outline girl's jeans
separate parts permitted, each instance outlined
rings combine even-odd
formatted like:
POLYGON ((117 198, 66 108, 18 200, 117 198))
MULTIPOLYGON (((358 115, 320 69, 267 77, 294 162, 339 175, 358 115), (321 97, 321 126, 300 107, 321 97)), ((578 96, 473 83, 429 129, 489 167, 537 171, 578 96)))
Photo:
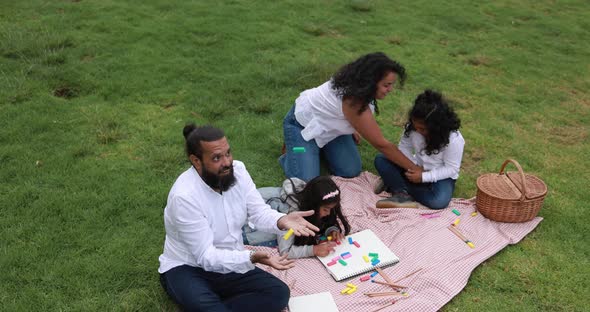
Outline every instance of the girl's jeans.
POLYGON ((432 209, 439 209, 446 208, 451 200, 455 185, 455 180, 450 178, 431 183, 413 183, 408 180, 404 174, 405 170, 387 159, 383 154, 378 154, 375 159, 374 164, 386 187, 386 191, 392 193, 405 191, 409 194, 418 202, 432 209))

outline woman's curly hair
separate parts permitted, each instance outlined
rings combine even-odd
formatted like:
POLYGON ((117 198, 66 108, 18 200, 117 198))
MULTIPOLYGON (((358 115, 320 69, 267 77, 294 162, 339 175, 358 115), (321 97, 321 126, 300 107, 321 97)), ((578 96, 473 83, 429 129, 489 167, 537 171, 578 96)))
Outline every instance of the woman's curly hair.
POLYGON ((360 105, 358 112, 359 115, 368 108, 370 103, 374 102, 376 113, 378 112, 375 96, 377 89, 377 83, 385 77, 388 73, 393 72, 397 75, 400 83, 403 87, 406 77, 405 67, 390 58, 382 52, 377 52, 365 55, 352 62, 341 67, 337 73, 332 77, 333 89, 336 90, 338 95, 344 97, 351 97, 355 106, 360 105))
POLYGON ((444 98, 441 93, 430 90, 426 90, 417 97, 413 106, 408 115, 408 120, 405 126, 404 136, 409 137, 410 132, 415 130, 412 119, 419 120, 424 122, 428 131, 428 135, 425 139, 426 144, 425 151, 427 155, 438 154, 441 149, 449 144, 449 137, 451 132, 459 129, 461 125, 460 119, 444 98))

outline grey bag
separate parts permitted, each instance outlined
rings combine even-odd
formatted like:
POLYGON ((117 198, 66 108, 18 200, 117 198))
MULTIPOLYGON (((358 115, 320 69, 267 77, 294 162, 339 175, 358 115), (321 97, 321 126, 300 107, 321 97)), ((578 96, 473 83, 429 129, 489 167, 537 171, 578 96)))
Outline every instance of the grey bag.
MULTIPOLYGON (((304 188, 306 183, 302 180, 297 178, 291 178, 284 181, 281 187, 263 187, 257 189, 264 201, 273 209, 285 214, 294 211, 298 211, 298 205, 294 196, 295 192, 299 192, 304 188)), ((243 240, 245 245, 251 245, 273 247, 277 246, 276 234, 259 231, 249 222, 243 227, 243 240)))
POLYGON ((300 192, 306 186, 306 182, 298 178, 292 177, 294 178, 289 178, 283 181, 282 187, 280 191, 280 200, 288 205, 288 212, 298 211, 298 203, 295 197, 295 193, 300 192))

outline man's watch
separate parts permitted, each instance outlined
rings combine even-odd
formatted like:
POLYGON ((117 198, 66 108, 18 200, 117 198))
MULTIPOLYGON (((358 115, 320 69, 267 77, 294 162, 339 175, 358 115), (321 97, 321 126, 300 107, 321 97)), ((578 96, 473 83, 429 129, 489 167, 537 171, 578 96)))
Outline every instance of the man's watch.
POLYGON ((254 263, 254 256, 256 252, 257 251, 251 250, 250 251, 250 259, 251 263, 254 263))

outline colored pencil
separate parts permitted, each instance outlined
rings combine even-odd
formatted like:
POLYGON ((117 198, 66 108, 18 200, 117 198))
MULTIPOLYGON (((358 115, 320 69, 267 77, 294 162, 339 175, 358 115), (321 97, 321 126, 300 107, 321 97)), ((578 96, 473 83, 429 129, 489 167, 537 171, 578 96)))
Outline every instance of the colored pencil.
POLYGON ((384 273, 380 268, 376 267, 375 269, 379 274, 387 283, 394 284, 394 283, 389 276, 384 273))
POLYGON ((465 237, 459 230, 452 226, 448 226, 449 230, 466 243, 470 248, 474 248, 475 246, 472 242, 465 237))
POLYGON ((388 296, 392 296, 397 295, 402 296, 404 295, 400 292, 396 291, 392 291, 388 292, 379 292, 369 293, 365 293, 363 294, 369 297, 377 297, 388 296))
POLYGON ((391 283, 377 281, 373 280, 372 282, 378 284, 390 286, 398 288, 408 288, 405 286, 399 285, 391 283))
POLYGON ((391 301, 393 302, 384 305, 370 312, 376 312, 381 310, 394 304, 395 304, 396 301, 391 301))
POLYGON ((405 276, 401 278, 394 282, 396 283, 409 277, 421 271, 423 269, 421 268, 413 272, 408 274, 405 276))

